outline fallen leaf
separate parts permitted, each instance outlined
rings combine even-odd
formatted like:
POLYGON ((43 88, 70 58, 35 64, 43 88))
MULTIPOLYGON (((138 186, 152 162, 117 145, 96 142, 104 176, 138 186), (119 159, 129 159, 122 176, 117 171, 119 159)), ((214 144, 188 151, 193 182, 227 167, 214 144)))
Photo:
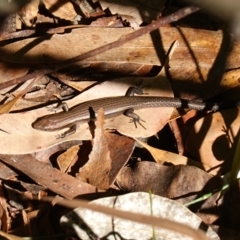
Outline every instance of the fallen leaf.
POLYGON ((51 164, 51 162, 50 160, 52 155, 58 152, 60 153, 66 151, 68 149, 73 147, 74 146, 79 145, 79 146, 83 144, 83 142, 79 140, 72 140, 74 141, 64 142, 63 142, 57 145, 55 145, 49 148, 42 151, 39 151, 32 154, 36 159, 42 162, 46 163, 51 164))
POLYGON ((178 66, 171 66, 169 71, 174 80, 171 83, 173 89, 176 94, 182 98, 190 99, 195 98, 204 99, 204 100, 218 95, 223 92, 234 87, 239 86, 238 80, 240 76, 240 69, 232 70, 225 72, 222 77, 221 82, 219 78, 214 79, 214 75, 209 81, 207 76, 210 68, 202 68, 203 72, 201 78, 198 74, 196 68, 192 68, 189 66, 184 67, 184 71, 178 66))
POLYGON ((24 6, 18 13, 18 14, 23 22, 27 27, 31 27, 35 26, 35 24, 37 20, 37 16, 39 5, 39 0, 32 0, 24 6))
MULTIPOLYGON (((118 176, 117 179, 118 185, 123 189, 127 191, 137 192, 142 191, 146 192, 150 191, 154 194, 169 198, 174 199, 183 204, 191 201, 201 194, 207 193, 217 189, 221 186, 221 182, 220 178, 214 178, 209 174, 202 170, 196 167, 192 166, 176 165, 178 166, 166 166, 162 165, 152 162, 142 161, 131 165, 131 167, 125 167, 118 176)), ((215 201, 217 197, 215 195, 214 199, 215 201)), ((211 198, 211 203, 214 202, 211 198)))
POLYGON ((93 143, 93 148, 88 161, 79 171, 78 179, 82 179, 81 180, 89 183, 92 185, 97 187, 101 189, 108 189, 111 184, 109 178, 109 173, 112 167, 112 161, 110 157, 110 152, 108 148, 108 144, 107 139, 104 132, 104 113, 102 108, 98 109, 98 114, 96 124, 96 128, 94 132, 95 138, 94 136, 93 143))
POLYGON ((51 0, 42 0, 42 1, 45 6, 47 10, 48 9, 50 13, 51 13, 55 16, 66 20, 73 21, 75 16, 78 14, 76 13, 73 5, 71 2, 71 1, 51 0))
MULTIPOLYGON (((73 230, 80 239, 89 239, 89 234, 102 238, 107 235, 110 237, 111 233, 115 235, 119 236, 123 239, 152 239, 153 235, 157 239, 193 239, 181 234, 173 228, 170 231, 163 227, 161 228, 149 226, 123 219, 111 216, 84 208, 78 207, 62 217, 60 221, 62 225, 73 230), (88 232, 86 232, 86 227, 87 225, 88 232), (113 225, 114 227, 114 233, 111 232, 113 231, 113 225)), ((104 206, 111 208, 122 210, 126 215, 132 215, 135 213, 143 214, 148 216, 151 215, 159 218, 159 221, 165 221, 162 219, 167 219, 176 222, 181 223, 197 230, 203 224, 202 220, 185 207, 175 201, 147 193, 140 192, 136 193, 131 193, 123 195, 98 199, 91 202, 90 204, 97 204, 99 207, 104 206)), ((206 226, 204 229, 209 239, 220 239, 211 228, 206 226)), ((137 219, 142 219, 145 217, 141 215, 137 219)), ((166 227, 169 224, 161 224, 166 227)))
POLYGON ((71 199, 79 195, 96 192, 97 189, 89 184, 80 181, 76 179, 69 175, 62 173, 48 164, 40 162, 30 155, 0 155, 0 159, 4 162, 16 169, 24 173, 25 174, 37 183, 62 196, 66 198, 71 199))
POLYGON ((214 113, 206 116, 198 120, 193 127, 188 136, 186 142, 186 149, 189 154, 195 159, 207 165, 221 174, 225 173, 231 169, 233 158, 236 148, 237 141, 239 133, 239 126, 240 112, 238 107, 229 109, 214 113))
POLYGON ((112 160, 112 167, 109 173, 109 178, 111 185, 113 184, 118 174, 121 170, 127 163, 132 154, 135 147, 135 141, 128 137, 113 133, 107 132, 106 135, 108 140, 108 144, 110 152, 110 156, 112 160))
MULTIPOLYGON (((46 35, 36 38, 31 38, 20 40, 16 42, 7 44, 0 47, 1 59, 12 62, 37 64, 42 63, 52 63, 62 61, 82 54, 111 42, 116 41, 125 35, 134 31, 130 28, 77 28, 68 33, 62 34, 46 35), (31 44, 31 49, 24 49, 31 44), (45 54, 43 57, 43 51, 45 54)), ((207 79, 207 75, 213 64, 216 58, 222 43, 222 33, 214 31, 201 30, 186 28, 181 28, 181 34, 177 28, 163 27, 159 29, 164 52, 167 52, 173 41, 178 41, 179 43, 173 55, 169 66, 174 69, 181 69, 183 75, 197 80, 202 81, 197 74, 200 68, 203 73, 203 79, 207 79), (195 74, 189 75, 189 72, 183 71, 183 69, 193 69, 195 74), (194 53, 196 60, 191 57, 194 53), (187 41, 183 40, 182 33, 187 41)), ((150 34, 146 34, 117 48, 110 50, 87 59, 80 63, 113 62, 126 62, 157 65, 161 65, 153 43, 160 41, 156 35, 151 38, 150 34)), ((240 45, 237 41, 229 56, 227 63, 227 69, 238 69, 237 59, 240 45)))
POLYGON ((79 150, 79 145, 76 145, 69 148, 69 149, 58 157, 57 160, 58 165, 61 172, 67 172, 68 169, 76 162, 77 158, 77 154, 79 150))
POLYGON ((0 211, 1 229, 2 231, 7 232, 10 230, 11 226, 11 217, 8 210, 9 206, 7 200, 6 191, 5 191, 3 186, 1 182, 0 187, 0 211))
MULTIPOLYGON (((73 29, 70 33, 49 35, 44 35, 40 37, 21 40, 14 43, 7 44, 0 48, 1 59, 12 62, 37 64, 41 63, 45 63, 47 58, 47 63, 56 63, 76 56, 117 40, 125 34, 132 32, 134 30, 127 28, 82 28, 78 29, 73 29), (31 44, 31 49, 24 49, 31 44), (45 53, 43 57, 43 52, 45 53)), ((100 62, 126 62, 146 64, 155 64, 159 65, 159 59, 155 51, 155 48, 152 42, 150 35, 145 35, 140 38, 117 48, 105 52, 96 56, 83 61, 80 63, 86 64, 100 62)), ((166 50, 167 51, 173 40, 172 37, 166 50)))
POLYGON ((135 140, 136 141, 150 152, 155 161, 159 164, 163 164, 165 162, 171 163, 175 165, 186 165, 195 166, 199 168, 208 172, 211 169, 210 173, 214 175, 216 175, 217 172, 215 170, 208 166, 193 160, 188 157, 187 157, 180 155, 167 151, 159 149, 152 147, 145 143, 141 141, 136 138, 134 138, 135 140))
MULTIPOLYGON (((185 28, 169 28, 163 27, 159 29, 164 52, 168 51, 169 47, 175 39, 179 43, 171 60, 169 69, 171 76, 174 80, 172 84, 176 93, 183 98, 201 98, 206 99, 228 88, 239 85, 238 55, 240 43, 236 41, 229 55, 227 59, 225 68, 232 71, 224 75, 221 81, 217 76, 215 80, 213 74, 209 82, 209 71, 212 67, 215 61, 221 46, 223 33, 219 31, 213 31, 185 28), (212 91, 214 83, 217 86, 212 91), (195 84, 189 84, 190 81, 195 84), (192 58, 193 54, 195 58, 192 58)), ((38 63, 53 63, 65 60, 87 52, 111 42, 116 41, 126 34, 133 32, 131 28, 122 28, 118 29, 110 28, 79 28, 73 30, 69 33, 52 35, 51 39, 48 35, 37 38, 30 38, 7 44, 0 48, 1 59, 13 62, 38 63), (34 45, 34 46, 24 52, 25 46, 34 45), (42 51, 48 56, 43 56, 42 51)), ((148 34, 126 44, 84 60, 81 64, 97 63, 101 62, 122 63, 132 63, 160 65, 159 57, 156 53, 155 48, 152 42, 157 42, 161 40, 154 35, 152 39, 148 34)))
POLYGON ((95 131, 95 136, 94 140, 93 149, 90 155, 87 163, 81 168, 80 167, 78 178, 83 179, 93 185, 97 186, 102 189, 108 188, 112 185, 121 169, 125 166, 134 149, 135 143, 132 139, 116 134, 105 131, 104 133, 95 131), (101 183, 98 186, 97 183, 101 183))

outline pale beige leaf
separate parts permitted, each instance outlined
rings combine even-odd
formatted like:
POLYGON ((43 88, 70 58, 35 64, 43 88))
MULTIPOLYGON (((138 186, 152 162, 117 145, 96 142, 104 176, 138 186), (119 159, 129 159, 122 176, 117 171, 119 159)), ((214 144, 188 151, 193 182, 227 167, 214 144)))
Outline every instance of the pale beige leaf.
POLYGON ((42 1, 48 10, 55 16, 66 20, 73 21, 77 13, 76 13, 72 3, 70 2, 72 1, 54 0, 42 0, 42 1))
MULTIPOLYGON (((166 219, 186 225, 198 231, 199 225, 203 224, 201 219, 198 217, 188 209, 175 201, 152 194, 140 192, 136 193, 131 193, 120 196, 109 197, 96 200, 91 202, 90 204, 98 204, 100 209, 102 206, 106 206, 112 209, 118 209, 124 211, 125 215, 125 219, 110 216, 81 207, 75 209, 62 217, 60 221, 63 226, 69 227, 75 231, 80 239, 89 239, 88 235, 82 225, 86 224, 100 239, 107 235, 111 236, 111 233, 114 227, 115 236, 121 236, 122 239, 151 239, 154 237, 156 239, 177 239, 186 240, 193 239, 179 233, 173 226, 170 231, 163 227, 169 224, 162 224, 162 228, 154 227, 154 231, 155 235, 153 235, 153 228, 150 221, 149 226, 134 222, 126 219, 135 214, 141 214, 138 217, 139 221, 145 218, 142 214, 150 216, 151 214, 160 219, 155 219, 155 222, 159 222, 166 219)), ((215 232, 210 227, 206 227, 206 238, 218 240, 219 238, 215 232)), ((201 239, 195 236, 194 239, 201 239)), ((182 229, 180 225, 178 229, 182 229)), ((121 239, 117 237, 116 239, 121 239)))
POLYGON ((32 27, 36 25, 35 24, 37 17, 39 5, 39 0, 32 0, 24 6, 18 13, 20 17, 24 24, 25 25, 28 27, 32 27))
MULTIPOLYGON (((1 59, 12 62, 39 63, 53 63, 62 61, 82 54, 99 47, 117 40, 124 35, 133 31, 131 28, 81 28, 72 30, 70 33, 60 34, 54 34, 49 39, 49 35, 44 35, 40 37, 21 40, 14 43, 10 43, 0 48, 1 59), (24 50, 28 45, 32 46, 31 49, 24 50)), ((121 62, 122 63, 127 62, 145 64, 151 64, 160 65, 159 59, 157 55, 150 35, 145 35, 135 40, 131 41, 124 45, 89 58, 80 63, 112 62, 113 63, 121 62)), ((171 41, 167 46, 166 51, 174 40, 171 36, 171 41)))

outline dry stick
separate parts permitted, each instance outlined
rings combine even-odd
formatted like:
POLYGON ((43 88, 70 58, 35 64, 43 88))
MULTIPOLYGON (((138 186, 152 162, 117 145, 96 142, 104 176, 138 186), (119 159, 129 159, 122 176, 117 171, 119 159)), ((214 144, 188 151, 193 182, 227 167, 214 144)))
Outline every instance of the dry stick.
POLYGON ((190 6, 190 7, 183 8, 165 17, 163 17, 152 23, 138 30, 123 36, 118 40, 95 49, 83 54, 62 62, 58 64, 55 65, 54 69, 47 69, 37 70, 31 73, 21 77, 17 78, 14 79, 4 83, 0 84, 0 90, 10 86, 24 82, 39 75, 48 74, 66 67, 75 63, 94 56, 98 54, 102 53, 106 51, 120 46, 128 42, 141 36, 157 29, 161 26, 170 23, 175 22, 199 10, 199 8, 194 6, 190 6))

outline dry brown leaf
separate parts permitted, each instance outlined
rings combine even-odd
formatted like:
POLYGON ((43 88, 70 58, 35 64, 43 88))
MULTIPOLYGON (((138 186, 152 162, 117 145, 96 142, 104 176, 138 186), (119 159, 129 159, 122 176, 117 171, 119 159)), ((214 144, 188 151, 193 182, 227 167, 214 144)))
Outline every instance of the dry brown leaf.
POLYGON ((239 130, 240 112, 238 107, 229 109, 214 113, 198 120, 195 124, 190 133, 186 141, 186 149, 191 156, 195 159, 198 160, 221 173, 225 173, 231 169, 234 153, 235 153, 239 130))
MULTIPOLYGON (((176 165, 186 165, 195 166, 203 170, 208 171, 212 168, 208 166, 193 160, 187 157, 170 152, 152 147, 145 143, 141 141, 136 138, 134 138, 137 142, 149 151, 154 159, 158 164, 163 164, 164 162, 168 162, 173 164, 176 165)), ((216 175, 217 173, 218 172, 213 169, 210 172, 211 174, 216 175)))
MULTIPOLYGON (((187 203, 207 193, 211 193, 221 187, 221 177, 214 177, 198 168, 191 166, 177 165, 179 166, 166 166, 151 162, 138 162, 135 164, 124 168, 118 176, 117 179, 118 185, 122 188, 127 191, 139 192, 140 191, 148 192, 150 191, 155 194, 169 198, 174 199, 182 204, 187 203)), ((217 205, 221 204, 219 201, 219 196, 218 192, 203 202, 201 202, 192 206, 191 210, 198 213, 205 223, 210 224, 214 223, 218 219, 221 214, 221 208, 217 205)))
POLYGON ((107 138, 104 132, 104 113, 102 108, 101 107, 98 111, 96 124, 95 135, 94 139, 93 140, 93 148, 88 161, 81 169, 80 167, 78 178, 95 186, 101 189, 108 189, 110 185, 109 173, 111 170, 113 163, 112 165, 112 160, 110 156, 110 151, 109 151, 107 138))
POLYGON ((55 16, 66 20, 73 21, 77 13, 76 13, 72 3, 71 2, 71 1, 53 0, 42 0, 42 1, 48 10, 55 16))
POLYGON ((70 147, 66 152, 62 154, 57 158, 57 162, 60 170, 62 172, 67 172, 68 169, 75 163, 77 158, 77 154, 79 150, 79 145, 75 145, 75 146, 70 147))
MULTIPOLYGON (((126 34, 133 32, 131 28, 80 28, 74 29, 69 33, 61 34, 56 34, 49 38, 49 35, 36 38, 30 38, 7 44, 0 48, 1 58, 6 61, 31 63, 52 63, 57 61, 66 60, 89 51, 106 44, 117 40, 126 34), (31 49, 23 50, 28 45, 32 45, 31 49), (43 57, 43 52, 45 53, 43 57)), ((207 75, 215 60, 218 52, 221 46, 222 38, 222 33, 213 31, 199 30, 187 28, 181 28, 181 32, 188 41, 183 40, 182 36, 177 28, 173 28, 162 27, 160 30, 161 39, 164 51, 167 52, 173 41, 178 41, 179 45, 174 53, 170 63, 170 67, 176 69, 181 69, 183 76, 186 69, 192 69, 195 71, 190 76, 197 80, 202 81, 199 77, 198 72, 204 70, 203 79, 207 79, 207 75), (193 54, 196 60, 193 60, 192 56, 193 54)), ((126 62, 147 64, 160 65, 159 59, 152 41, 158 42, 161 40, 154 36, 151 38, 150 34, 146 34, 115 49, 110 50, 87 59, 81 63, 102 62, 126 62)), ((240 45, 237 41, 233 49, 230 54, 227 63, 227 69, 238 69, 238 54, 240 45)), ((188 79, 190 75, 187 74, 188 79)))
POLYGON ((108 139, 108 147, 110 151, 110 156, 112 160, 112 167, 109 173, 109 178, 111 186, 112 185, 121 169, 125 166, 131 156, 133 151, 135 147, 135 141, 128 137, 117 134, 106 132, 106 135, 108 139))
POLYGON ((10 230, 11 226, 11 218, 8 209, 9 206, 7 202, 7 198, 6 191, 5 191, 3 186, 1 182, 0 187, 0 211, 1 229, 2 231, 7 232, 10 230))
POLYGON ((89 184, 80 181, 76 179, 69 175, 62 173, 48 164, 40 162, 30 155, 0 155, 0 159, 4 162, 16 169, 22 172, 32 179, 37 183, 62 196, 66 198, 71 199, 79 195, 90 193, 94 193, 96 190, 96 188, 89 184))
MULTIPOLYGON (((133 31, 132 29, 128 28, 82 28, 78 29, 73 29, 71 33, 59 34, 53 34, 50 39, 48 34, 40 37, 21 40, 14 43, 7 44, 3 47, 0 48, 1 59, 12 62, 33 63, 43 63, 47 61, 48 64, 65 60, 84 53, 106 44, 117 40, 122 36, 133 31), (23 50, 31 44, 31 49, 23 50)), ((138 39, 129 42, 122 46, 98 55, 81 62, 82 63, 111 62, 128 62, 146 64, 155 64, 160 65, 158 56, 157 55, 150 35, 145 35, 138 39)), ((166 50, 168 49, 174 39, 171 39, 166 50)))
MULTIPOLYGON (((190 92, 192 97, 201 97, 204 99, 208 98, 220 92, 224 89, 239 85, 238 79, 240 70, 235 70, 226 74, 220 82, 219 78, 214 79, 214 75, 208 82, 209 71, 213 66, 222 43, 222 32, 199 30, 187 28, 168 28, 164 27, 159 30, 160 32, 163 49, 167 51, 173 40, 177 40, 179 44, 174 53, 170 63, 170 69, 171 77, 178 81, 173 81, 173 86, 176 92, 183 98, 189 98, 190 92), (210 84, 217 84, 214 93, 210 84), (195 85, 189 84, 190 80, 195 83, 195 85)), ((39 38, 30 38, 18 41, 14 43, 10 43, 0 48, 0 54, 2 59, 13 62, 39 63, 54 62, 68 59, 87 52, 105 44, 117 40, 122 36, 134 30, 127 28, 118 29, 110 28, 82 28, 72 30, 71 33, 59 34, 55 34, 49 40, 49 36, 43 36, 39 38), (32 48, 24 53, 23 49, 29 45, 34 45, 32 48), (34 44, 35 41, 39 44, 34 44)), ((161 65, 152 42, 157 41, 161 41, 155 37, 152 41, 150 35, 145 35, 137 39, 115 49, 110 50, 91 58, 82 61, 82 63, 112 62, 117 63, 129 62, 134 63, 161 65)), ((238 69, 238 54, 240 46, 239 41, 236 41, 227 59, 226 65, 226 69, 238 69)))
MULTIPOLYGON (((131 191, 136 192, 143 191, 147 192, 151 190, 152 193, 162 196, 178 200, 179 202, 183 204, 193 200, 200 194, 212 192, 214 190, 219 188, 221 183, 221 178, 214 178, 209 174, 202 170, 193 166, 186 166, 182 165, 172 166, 166 166, 151 162, 141 161, 143 162, 138 162, 130 167, 125 167, 118 176, 117 179, 118 185, 122 188, 127 191, 131 191)), ((210 200, 213 206, 215 203, 212 198, 211 200, 210 200)), ((214 196, 215 200, 216 200, 217 196, 214 196)))
POLYGON ((93 0, 94 3, 99 2, 103 10, 104 10, 108 8, 111 12, 113 14, 117 14, 121 16, 127 15, 133 17, 138 25, 139 25, 143 22, 147 22, 148 23, 152 21, 153 20, 155 20, 160 16, 164 6, 165 0, 150 0, 152 1, 141 0, 135 1, 137 0, 110 0, 112 1, 106 0, 93 0))
POLYGON ((27 27, 31 27, 35 26, 35 25, 37 18, 39 4, 39 0, 32 0, 22 8, 18 13, 18 14, 23 22, 27 27))
MULTIPOLYGON (((109 149, 111 161, 111 167, 108 175, 109 185, 112 185, 115 180, 115 179, 119 172, 125 165, 129 159, 134 149, 135 145, 135 141, 130 138, 113 133, 110 133, 106 131, 104 134, 107 140, 107 147, 106 151, 108 151, 109 149)), ((85 167, 87 168, 85 172, 86 178, 92 178, 91 176, 93 175, 98 178, 102 178, 101 174, 102 170, 101 170, 99 175, 96 171, 96 168, 99 164, 99 159, 95 158, 91 164, 86 163, 83 168, 85 167)), ((103 157, 102 159, 101 157, 101 163, 100 168, 105 168, 104 161, 103 157)), ((94 145, 102 145, 101 140, 100 143, 99 143, 94 140, 94 145)), ((79 160, 83 157, 79 156, 79 160)))
POLYGON ((42 162, 46 163, 51 164, 51 162, 50 160, 52 155, 56 153, 57 152, 63 152, 72 147, 78 145, 82 145, 82 141, 78 140, 74 140, 69 142, 64 142, 62 143, 49 148, 42 151, 34 152, 36 153, 32 154, 36 159, 42 162))

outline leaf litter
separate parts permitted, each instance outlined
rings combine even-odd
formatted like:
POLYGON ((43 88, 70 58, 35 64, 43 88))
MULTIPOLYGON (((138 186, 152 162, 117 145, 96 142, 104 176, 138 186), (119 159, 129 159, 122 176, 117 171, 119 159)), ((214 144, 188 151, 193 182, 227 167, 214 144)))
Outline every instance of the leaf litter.
MULTIPOLYGON (((238 109, 229 109, 215 113, 205 112, 195 120, 189 116, 188 121, 181 125, 183 111, 173 112, 173 108, 142 109, 135 112, 144 120, 145 129, 134 127, 125 116, 104 120, 104 108, 95 121, 96 129, 87 124, 79 126, 76 133, 62 139, 56 139, 56 135, 64 131, 44 132, 33 129, 31 124, 39 117, 48 114, 46 106, 66 99, 69 107, 93 99, 110 96, 123 96, 129 87, 141 83, 145 96, 179 96, 189 99, 201 99, 205 101, 239 85, 239 72, 238 57, 239 41, 235 41, 229 54, 223 48, 226 33, 221 31, 221 24, 210 22, 207 28, 194 29, 189 21, 187 28, 181 26, 183 8, 173 14, 180 21, 175 27, 165 25, 172 22, 167 19, 164 27, 159 29, 159 34, 144 34, 130 42, 126 36, 136 33, 132 28, 142 30, 157 23, 163 11, 172 9, 163 0, 161 4, 151 1, 117 1, 69 1, 65 2, 44 0, 39 6, 38 1, 32 1, 17 13, 17 32, 1 31, 0 39, 14 39, 10 42, 2 42, 0 49, 1 55, 1 93, 2 107, 0 139, 1 143, 1 190, 1 221, 3 222, 1 230, 14 233, 18 236, 31 236, 38 234, 44 229, 52 235, 65 232, 64 227, 56 233, 50 225, 48 211, 52 211, 58 218, 64 214, 58 211, 58 206, 50 207, 45 213, 45 224, 34 225, 28 218, 38 220, 38 212, 44 211, 46 204, 41 202, 47 194, 56 198, 50 202, 53 206, 61 198, 71 199, 78 197, 90 200, 105 197, 112 193, 117 200, 119 194, 131 192, 152 192, 152 197, 164 196, 163 200, 174 199, 169 203, 171 207, 177 202, 184 204, 196 199, 210 192, 214 193, 210 198, 190 207, 191 211, 196 214, 207 224, 219 224, 226 234, 226 228, 238 231, 239 210, 236 206, 239 195, 239 184, 234 184, 224 196, 216 191, 221 188, 222 182, 221 176, 230 170, 238 135, 238 109), (139 139, 144 140, 167 128, 170 119, 179 126, 180 135, 175 144, 184 143, 183 155, 143 143, 139 139), (13 223, 20 215, 23 225, 30 224, 34 231, 19 232, 13 223), (48 73, 48 80, 33 84, 29 82, 19 87, 17 84, 27 80, 36 79, 48 73), (164 65, 168 50, 174 41, 178 42, 168 64, 164 65), (94 52, 94 50, 116 41, 111 51, 94 52), (150 152, 152 157, 145 150, 135 146, 135 140, 150 152), (228 211, 234 216, 231 221, 225 216, 228 211), (40 32, 37 29, 46 25, 52 26, 40 32), (25 198, 27 205, 22 205, 19 196, 25 198), (60 71, 62 61, 67 61, 63 65, 66 71, 60 71), (30 205, 37 195, 38 204, 30 205), (71 58, 78 58, 69 65, 71 58), (222 55, 224 61, 218 61, 222 55), (165 70, 160 73, 160 66, 165 70), (99 25, 94 27, 94 21, 99 25), (28 83, 31 87, 26 90, 28 83), (194 121, 191 125, 189 119, 194 121)), ((136 209, 139 196, 133 194, 132 210, 136 209)), ((125 232, 131 234, 132 227, 126 221, 125 232)), ((198 8, 188 7, 188 14, 195 12, 198 8)), ((159 232, 155 232, 157 239, 161 239, 159 232)), ((187 219, 187 213, 183 213, 182 219, 187 219)), ((216 235, 211 239, 220 239, 216 235)), ((141 205, 140 212, 145 207, 141 205)), ((151 197, 150 193, 144 195, 151 197)))

